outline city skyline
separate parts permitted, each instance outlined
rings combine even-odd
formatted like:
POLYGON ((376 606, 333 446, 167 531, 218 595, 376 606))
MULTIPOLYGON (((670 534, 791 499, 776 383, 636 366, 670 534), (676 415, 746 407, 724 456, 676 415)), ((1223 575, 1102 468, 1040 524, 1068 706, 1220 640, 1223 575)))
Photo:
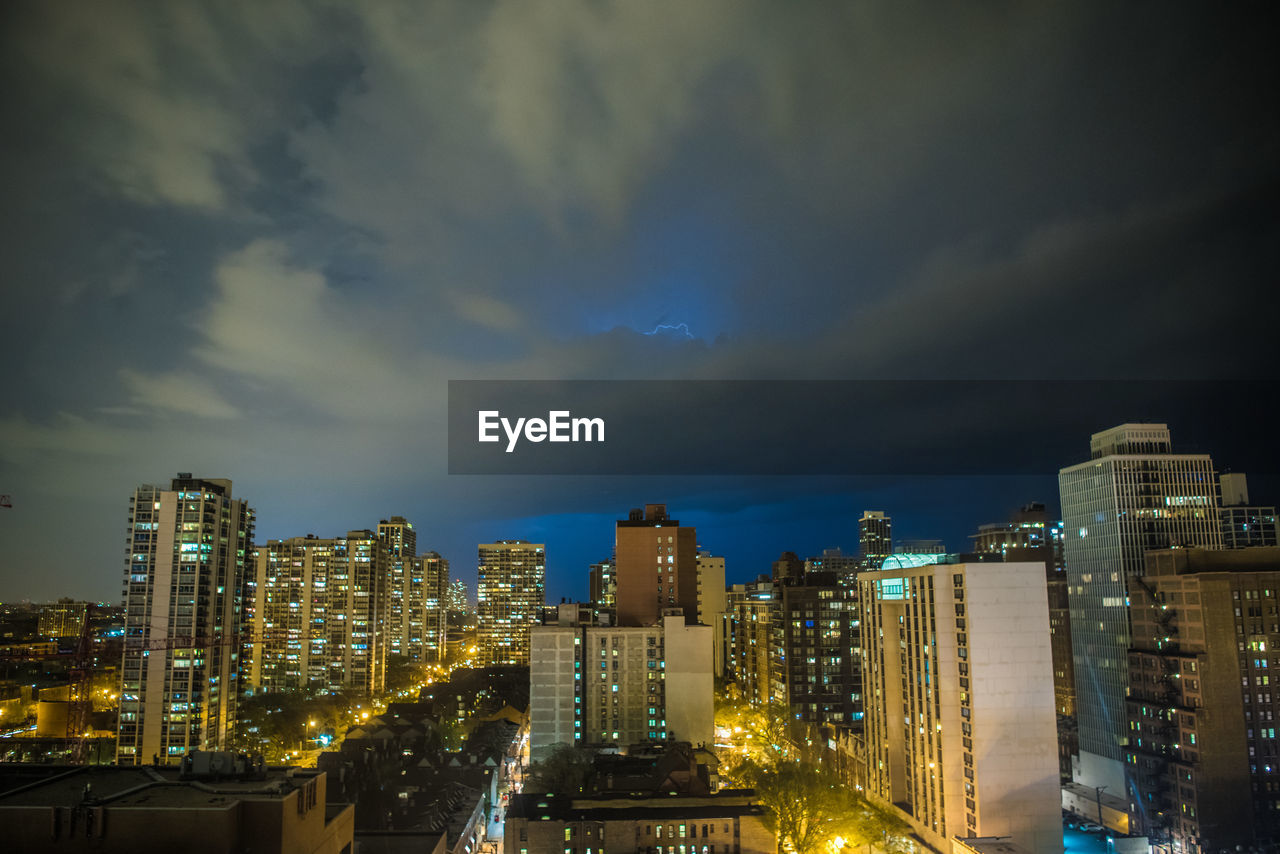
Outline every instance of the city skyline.
MULTIPOLYGON (((262 539, 337 535, 401 513, 462 573, 474 543, 512 536, 548 543, 549 596, 583 595, 586 567, 607 555, 612 518, 640 502, 665 501, 740 578, 760 572, 784 549, 805 556, 856 544, 855 518, 865 509, 886 509, 903 538, 940 538, 956 549, 973 527, 1036 500, 1054 505, 1053 476, 1022 481, 669 478, 653 479, 449 477, 445 447, 447 381, 471 379, 1253 379, 1271 363, 1279 122, 1266 81, 1277 77, 1275 51, 1250 11, 1177 4, 1153 8, 1098 2, 941 10, 886 2, 845 7, 729 2, 682 4, 287 5, 17 4, 0 29, 4 135, 5 308, 0 321, 7 358, 0 405, 0 573, 4 597, 112 596, 122 495, 183 470, 232 479, 258 510, 262 539)), ((1209 440, 1172 413, 1139 407, 1091 426, 1130 421, 1165 421, 1191 446, 1209 440)), ((1207 447, 1220 465, 1258 476, 1246 448, 1207 447)), ((912 429, 943 430, 948 420, 924 415, 912 429)), ((1000 411, 974 410, 972 424, 997 422, 1000 411)))

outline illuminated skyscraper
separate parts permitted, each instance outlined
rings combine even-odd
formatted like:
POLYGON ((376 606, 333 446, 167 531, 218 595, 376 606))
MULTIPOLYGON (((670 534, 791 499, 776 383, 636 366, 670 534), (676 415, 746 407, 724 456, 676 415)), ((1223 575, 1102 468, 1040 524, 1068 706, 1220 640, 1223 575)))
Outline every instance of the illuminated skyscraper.
POLYGON ((177 761, 191 749, 213 750, 225 748, 234 730, 239 682, 243 594, 255 515, 245 500, 233 499, 231 480, 194 478, 181 472, 166 489, 151 485, 139 486, 130 500, 124 588, 126 615, 116 762, 127 765, 177 761))
POLYGON ((865 568, 876 568, 882 560, 893 552, 891 519, 882 511, 864 511, 859 522, 860 557, 865 568))
POLYGON ((1124 424, 1092 435, 1090 460, 1061 470, 1059 476, 1074 663, 1080 755, 1077 782, 1090 786, 1105 786, 1116 795, 1124 791, 1123 753, 1128 741, 1125 695, 1128 674, 1127 653, 1130 644, 1129 579, 1141 573, 1146 550, 1185 546, 1221 549, 1217 479, 1208 454, 1173 454, 1169 430, 1165 424, 1124 424))
POLYGON ((249 686, 255 690, 282 691, 318 688, 333 690, 352 689, 366 693, 381 691, 384 684, 386 648, 384 623, 386 610, 389 555, 377 533, 358 529, 338 538, 297 537, 285 540, 272 540, 255 550, 256 599, 252 615, 253 641, 247 675, 249 686))
POLYGON ((412 661, 443 662, 446 650, 448 622, 449 562, 434 550, 412 559, 408 616, 408 642, 406 653, 412 661))
POLYGON ((657 625, 666 609, 681 607, 688 622, 695 622, 698 611, 696 530, 691 527, 681 527, 679 521, 668 517, 665 504, 647 504, 643 510, 633 508, 627 520, 618 520, 616 527, 615 559, 617 622, 621 626, 642 626, 657 625))
POLYGON ((591 564, 589 568, 589 590, 591 603, 599 610, 612 610, 616 604, 616 590, 615 561, 611 560, 591 564))
POLYGON ((478 632, 479 660, 482 665, 529 664, 529 633, 545 602, 545 546, 521 540, 500 540, 478 546, 478 632))
MULTIPOLYGON (((416 596, 420 601, 421 590, 415 591, 411 563, 416 554, 417 535, 411 523, 401 516, 394 516, 389 520, 380 520, 377 532, 388 556, 387 603, 384 628, 388 654, 403 655, 412 658, 411 649, 414 645, 413 629, 410 624, 410 600, 416 596)), ((420 643, 421 634, 419 629, 418 638, 420 643)))

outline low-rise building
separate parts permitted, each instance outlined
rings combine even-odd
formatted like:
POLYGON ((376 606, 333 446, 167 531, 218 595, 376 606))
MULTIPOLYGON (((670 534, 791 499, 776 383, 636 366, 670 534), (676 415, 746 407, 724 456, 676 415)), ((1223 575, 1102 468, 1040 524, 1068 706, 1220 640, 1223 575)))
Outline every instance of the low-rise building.
POLYGON ((554 794, 529 794, 513 796, 507 814, 504 849, 511 854, 538 854, 565 851, 650 852, 654 854, 675 854, 680 851, 713 854, 775 854, 776 839, 764 824, 763 811, 752 790, 723 790, 713 795, 618 796, 578 798, 554 794))
POLYGON ((312 769, 289 768, 253 769, 229 753, 191 753, 181 769, 176 766, 64 766, 0 765, 0 826, 5 827, 5 849, 24 852, 101 852, 105 854, 176 850, 189 854, 250 854, 254 852, 289 854, 351 854, 353 842, 354 808, 351 804, 326 804, 326 773, 312 769))

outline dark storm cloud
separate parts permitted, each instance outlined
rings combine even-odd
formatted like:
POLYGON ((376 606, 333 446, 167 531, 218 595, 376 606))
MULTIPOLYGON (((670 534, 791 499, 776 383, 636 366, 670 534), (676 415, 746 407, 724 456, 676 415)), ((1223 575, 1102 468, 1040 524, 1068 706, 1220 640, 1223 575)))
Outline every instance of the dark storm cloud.
MULTIPOLYGON (((920 3, 371 4, 84 3, 11 5, 3 29, 4 135, 0 136, 7 365, 0 421, 0 491, 16 496, 4 516, 4 593, 114 592, 118 530, 128 489, 182 469, 232 477, 260 509, 259 537, 345 530, 397 511, 439 521, 438 547, 466 567, 478 519, 517 521, 530 515, 617 515, 636 500, 577 481, 463 482, 443 476, 445 382, 461 378, 1208 377, 1254 372, 1271 361, 1278 118, 1267 82, 1278 76, 1266 28, 1240 10, 1180 4, 1041 3, 946 7, 920 3), (11 532, 51 532, 70 511, 85 533, 53 557, 11 532), (689 335, 647 335, 663 323, 689 335)), ((668 485, 688 506, 750 509, 767 504, 757 483, 668 485)))

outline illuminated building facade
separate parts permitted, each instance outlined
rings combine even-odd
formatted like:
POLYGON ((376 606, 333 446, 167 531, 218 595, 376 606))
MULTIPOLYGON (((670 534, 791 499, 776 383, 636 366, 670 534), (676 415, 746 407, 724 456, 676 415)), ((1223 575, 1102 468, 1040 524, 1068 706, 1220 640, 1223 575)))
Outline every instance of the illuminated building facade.
POLYGON ((545 546, 521 540, 502 540, 478 546, 478 653, 480 666, 515 664, 529 665, 529 633, 545 603, 545 546))
POLYGON ((859 521, 859 533, 860 555, 864 567, 872 569, 893 552, 891 518, 882 511, 864 511, 859 521))
POLYGON ((952 837, 1002 836, 1029 852, 1062 852, 1059 778, 1047 606, 1041 564, 978 561, 980 556, 915 555, 887 561, 884 569, 858 574, 860 600, 868 795, 903 816, 926 842, 938 850, 950 850, 952 837))
POLYGON ((320 688, 332 690, 351 689, 366 693, 381 692, 385 682, 385 618, 387 598, 389 555, 377 533, 356 529, 339 538, 300 537, 269 541, 255 550, 255 602, 252 617, 254 639, 248 667, 248 684, 253 690, 286 691, 320 688))
POLYGON ((38 634, 43 638, 78 637, 82 634, 88 613, 89 602, 77 602, 70 599, 62 599, 57 602, 42 606, 39 612, 37 627, 38 634))
POLYGON ((407 614, 408 630, 405 653, 412 661, 443 662, 446 654, 448 630, 449 562, 435 551, 429 551, 412 559, 411 565, 409 605, 407 614))
POLYGON ((1280 686, 1270 686, 1280 642, 1280 547, 1234 550, 1173 549, 1147 552, 1144 573, 1131 584, 1132 644, 1128 654, 1126 790, 1132 828, 1149 836, 1155 852, 1191 854, 1224 850, 1272 850, 1280 841, 1280 686))
MULTIPOLYGON (((384 634, 388 654, 411 656, 410 650, 414 645, 414 628, 410 622, 411 600, 416 599, 421 613, 421 588, 415 589, 415 578, 411 563, 416 554, 417 534, 412 524, 401 516, 394 516, 389 520, 380 520, 377 533, 387 553, 388 569, 384 634)), ((420 617, 417 636, 421 638, 420 617)))
POLYGON ((1075 781, 1088 786, 1105 786, 1112 792, 1124 791, 1123 754, 1128 743, 1125 704, 1130 638, 1128 580, 1143 571, 1143 555, 1146 550, 1185 546, 1221 549, 1218 504, 1218 484, 1209 455, 1173 453, 1170 432, 1165 424, 1123 424, 1091 436, 1091 460, 1060 470, 1059 477, 1072 638, 1080 755, 1075 781))
POLYGON ((863 716, 860 671, 860 617, 856 589, 840 583, 840 578, 835 572, 814 572, 805 574, 803 581, 779 586, 780 600, 773 619, 770 676, 772 698, 788 708, 793 719, 813 724, 846 727, 861 721, 863 716))
POLYGON ((767 576, 761 576, 756 582, 735 586, 728 596, 733 603, 732 618, 732 642, 730 659, 733 672, 744 699, 754 705, 769 703, 773 694, 773 666, 778 657, 774 655, 774 623, 781 615, 781 592, 767 576))
POLYGON ((130 499, 124 590, 126 614, 117 738, 117 763, 123 765, 176 762, 191 749, 223 749, 234 732, 239 687, 243 594, 255 514, 244 500, 233 498, 231 480, 194 478, 181 472, 168 487, 140 485, 130 499))
POLYGON ((616 589, 615 561, 611 560, 591 564, 589 568, 589 588, 590 600, 598 611, 613 611, 616 605, 616 589))

